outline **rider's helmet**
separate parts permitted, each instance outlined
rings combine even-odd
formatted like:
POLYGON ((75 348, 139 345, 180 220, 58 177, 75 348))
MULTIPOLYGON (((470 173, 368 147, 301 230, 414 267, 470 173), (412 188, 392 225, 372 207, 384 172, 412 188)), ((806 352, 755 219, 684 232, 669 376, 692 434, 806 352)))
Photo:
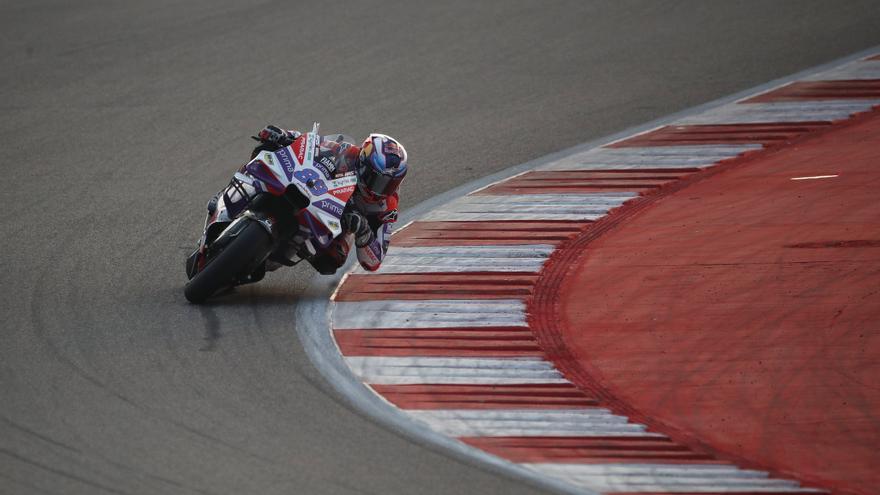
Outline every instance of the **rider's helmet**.
POLYGON ((378 201, 397 192, 399 186, 407 172, 407 152, 399 142, 387 135, 374 133, 365 139, 360 149, 358 172, 359 178, 358 187, 362 195, 369 201, 378 201))

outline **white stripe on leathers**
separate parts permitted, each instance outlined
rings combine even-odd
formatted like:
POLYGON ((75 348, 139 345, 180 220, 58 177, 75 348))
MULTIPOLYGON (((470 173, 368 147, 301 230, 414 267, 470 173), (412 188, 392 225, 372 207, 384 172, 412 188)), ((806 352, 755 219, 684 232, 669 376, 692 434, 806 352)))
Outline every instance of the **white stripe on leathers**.
POLYGON ((637 196, 637 192, 617 192, 613 193, 557 194, 499 195, 474 195, 466 196, 436 209, 423 217, 424 221, 493 221, 522 220, 549 221, 556 220, 579 221, 591 221, 602 217, 610 210, 637 196))
POLYGON ((880 104, 880 99, 872 100, 849 101, 845 100, 779 102, 769 103, 737 103, 721 106, 703 113, 685 117, 675 123, 681 125, 704 124, 726 124, 804 122, 828 122, 847 118, 853 114, 870 110, 873 105, 880 104))
POLYGON ((592 437, 599 436, 626 437, 641 436, 662 437, 663 435, 646 432, 646 427, 640 424, 630 423, 626 417, 612 414, 607 409, 597 408, 581 408, 575 409, 521 410, 410 410, 409 414, 428 425, 433 429, 447 435, 459 437, 494 436, 559 436, 592 437))
POLYGON ((526 326, 525 305, 524 301, 513 299, 501 300, 442 300, 384 301, 334 302, 331 317, 331 324, 334 329, 406 328, 459 327, 526 326))
POLYGON ((668 169, 685 168, 701 168, 713 165, 722 160, 737 156, 745 152, 762 148, 761 144, 747 144, 743 145, 692 145, 658 146, 611 148, 607 147, 593 149, 561 159, 538 168, 538 170, 554 171, 628 169, 649 169, 664 168, 668 169))
POLYGON ((354 373, 365 382, 369 384, 515 384, 538 383, 568 383, 554 367, 552 363, 540 358, 457 358, 435 357, 372 357, 345 357, 345 361, 354 373))
POLYGON ((550 476, 562 479, 573 484, 602 492, 673 492, 700 493, 749 492, 774 493, 797 492, 821 492, 821 490, 801 488, 797 482, 783 479, 771 479, 765 471, 743 470, 731 465, 667 464, 617 464, 613 463, 601 464, 524 463, 523 466, 550 476))
POLYGON ((487 271, 492 272, 538 272, 555 248, 551 245, 512 245, 510 246, 449 246, 427 247, 391 247, 378 273, 410 273, 487 271))

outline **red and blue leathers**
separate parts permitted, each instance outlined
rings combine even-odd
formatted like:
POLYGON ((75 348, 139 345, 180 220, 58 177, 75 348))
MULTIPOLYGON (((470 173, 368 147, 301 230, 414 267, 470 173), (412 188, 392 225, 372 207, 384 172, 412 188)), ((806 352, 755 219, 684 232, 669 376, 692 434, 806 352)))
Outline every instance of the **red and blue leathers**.
MULTIPOLYGON (((386 197, 368 197, 361 192, 360 188, 356 188, 345 209, 350 209, 362 215, 367 221, 372 232, 369 241, 362 245, 356 245, 356 255, 362 267, 367 270, 374 271, 380 267, 389 246, 393 223, 397 222, 399 197, 396 192, 386 197)), ((352 171, 357 171, 360 148, 350 143, 340 143, 333 141, 322 140, 315 162, 316 167, 321 168, 330 177, 337 177, 352 171), (322 161, 321 148, 347 146, 341 162, 322 161)), ((345 263, 351 249, 351 244, 356 244, 354 233, 344 231, 324 249, 315 254, 309 261, 321 274, 332 274, 345 263)), ((294 138, 301 134, 296 131, 286 131, 294 138)))
POLYGON ((390 241, 393 225, 397 221, 398 213, 398 202, 399 198, 397 193, 376 202, 367 202, 362 195, 356 193, 350 203, 365 215, 375 235, 372 241, 365 246, 357 247, 357 256, 360 263, 366 270, 373 271, 378 269, 387 251, 390 241))

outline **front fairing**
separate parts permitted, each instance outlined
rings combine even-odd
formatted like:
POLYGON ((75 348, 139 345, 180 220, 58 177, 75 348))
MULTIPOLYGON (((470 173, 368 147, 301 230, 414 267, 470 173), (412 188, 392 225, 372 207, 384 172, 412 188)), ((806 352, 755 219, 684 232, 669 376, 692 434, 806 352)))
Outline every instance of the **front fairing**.
POLYGON ((326 181, 324 186, 315 186, 320 183, 321 179, 313 180, 313 187, 308 187, 309 181, 297 185, 300 189, 310 200, 309 206, 300 212, 300 216, 312 233, 318 245, 323 248, 328 246, 333 239, 342 233, 341 218, 347 203, 352 194, 357 183, 357 177, 354 172, 342 177, 326 181), (315 195, 315 187, 324 192, 315 195))
POLYGON ((206 224, 206 234, 212 223, 231 221, 243 212, 253 195, 264 192, 280 197, 293 186, 308 200, 308 205, 297 213, 299 223, 309 230, 317 246, 325 247, 336 237, 342 233, 341 217, 358 181, 349 164, 352 152, 356 150, 347 136, 336 134, 320 137, 316 128, 311 132, 302 135, 289 146, 273 151, 261 151, 237 173, 231 184, 221 195, 217 213, 208 217, 206 224), (241 192, 229 190, 237 180, 250 196, 241 202, 241 192))

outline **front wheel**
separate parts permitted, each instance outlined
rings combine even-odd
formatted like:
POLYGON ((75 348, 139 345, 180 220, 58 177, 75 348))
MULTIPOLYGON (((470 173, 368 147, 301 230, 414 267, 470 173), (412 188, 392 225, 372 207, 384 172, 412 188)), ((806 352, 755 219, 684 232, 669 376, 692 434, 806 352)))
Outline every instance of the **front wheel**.
POLYGON ((235 282, 249 275, 254 268, 265 259, 272 247, 272 239, 269 233, 255 221, 249 221, 221 252, 208 261, 207 265, 188 282, 184 291, 186 299, 193 303, 201 303, 221 289, 235 284, 235 282))

